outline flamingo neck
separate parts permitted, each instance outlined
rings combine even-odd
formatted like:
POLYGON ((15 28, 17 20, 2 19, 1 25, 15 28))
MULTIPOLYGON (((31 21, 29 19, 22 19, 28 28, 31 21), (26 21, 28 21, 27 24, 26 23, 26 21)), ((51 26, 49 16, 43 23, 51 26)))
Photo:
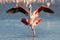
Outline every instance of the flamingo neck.
POLYGON ((29 8, 29 12, 30 12, 29 16, 31 17, 32 13, 32 5, 30 3, 29 8))

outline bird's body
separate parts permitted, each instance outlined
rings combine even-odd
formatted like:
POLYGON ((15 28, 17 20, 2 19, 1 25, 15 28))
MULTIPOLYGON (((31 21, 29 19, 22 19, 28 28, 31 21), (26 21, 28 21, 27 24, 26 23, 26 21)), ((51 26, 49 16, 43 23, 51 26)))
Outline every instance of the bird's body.
POLYGON ((30 8, 30 10, 29 12, 26 8, 20 6, 15 8, 10 9, 6 12, 8 13, 12 13, 21 12, 29 17, 27 18, 29 19, 23 18, 21 19, 21 23, 22 21, 25 25, 29 25, 31 27, 33 34, 34 37, 35 33, 34 26, 38 25, 38 24, 41 20, 42 19, 38 17, 39 13, 39 12, 43 10, 44 12, 53 13, 55 12, 53 11, 49 8, 45 6, 40 6, 33 12, 31 12, 31 10, 30 7, 31 8, 31 4, 30 6, 29 10, 30 8))

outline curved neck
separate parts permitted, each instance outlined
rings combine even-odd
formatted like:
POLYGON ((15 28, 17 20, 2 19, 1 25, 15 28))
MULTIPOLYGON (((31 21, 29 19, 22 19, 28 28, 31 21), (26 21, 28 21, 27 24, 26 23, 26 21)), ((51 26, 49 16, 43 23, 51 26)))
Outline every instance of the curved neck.
POLYGON ((29 14, 30 12, 29 16, 33 15, 32 14, 32 5, 30 3, 29 8, 29 14))

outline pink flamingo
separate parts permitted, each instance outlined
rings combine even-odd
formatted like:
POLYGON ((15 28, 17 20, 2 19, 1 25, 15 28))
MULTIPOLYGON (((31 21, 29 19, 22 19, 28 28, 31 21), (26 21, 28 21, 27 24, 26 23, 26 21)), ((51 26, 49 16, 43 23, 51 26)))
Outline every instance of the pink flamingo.
POLYGON ((28 16, 28 19, 24 18, 22 18, 21 23, 22 21, 25 25, 29 25, 30 26, 32 30, 33 35, 34 37, 35 33, 34 27, 37 25, 38 25, 38 24, 41 20, 42 19, 38 17, 39 12, 42 11, 50 13, 54 13, 55 12, 46 6, 39 6, 34 12, 30 12, 31 10, 31 5, 30 7, 30 11, 29 11, 25 8, 21 6, 17 6, 19 7, 15 7, 8 10, 7 13, 13 14, 18 12, 22 12, 24 14, 28 16))

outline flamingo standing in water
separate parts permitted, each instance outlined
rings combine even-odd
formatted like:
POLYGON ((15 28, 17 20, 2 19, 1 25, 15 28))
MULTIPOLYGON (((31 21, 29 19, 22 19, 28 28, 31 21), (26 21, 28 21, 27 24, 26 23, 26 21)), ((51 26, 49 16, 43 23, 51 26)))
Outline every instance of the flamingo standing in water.
POLYGON ((33 12, 31 12, 31 4, 30 6, 30 11, 29 11, 25 8, 21 6, 19 6, 15 8, 15 7, 8 10, 7 9, 7 13, 13 14, 19 12, 21 12, 27 16, 28 16, 28 19, 22 18, 21 23, 22 21, 25 25, 29 25, 30 26, 32 30, 33 35, 34 37, 35 33, 34 26, 35 28, 36 24, 37 26, 40 21, 42 19, 38 17, 39 12, 42 11, 50 13, 54 13, 55 12, 46 6, 40 6, 33 12))

